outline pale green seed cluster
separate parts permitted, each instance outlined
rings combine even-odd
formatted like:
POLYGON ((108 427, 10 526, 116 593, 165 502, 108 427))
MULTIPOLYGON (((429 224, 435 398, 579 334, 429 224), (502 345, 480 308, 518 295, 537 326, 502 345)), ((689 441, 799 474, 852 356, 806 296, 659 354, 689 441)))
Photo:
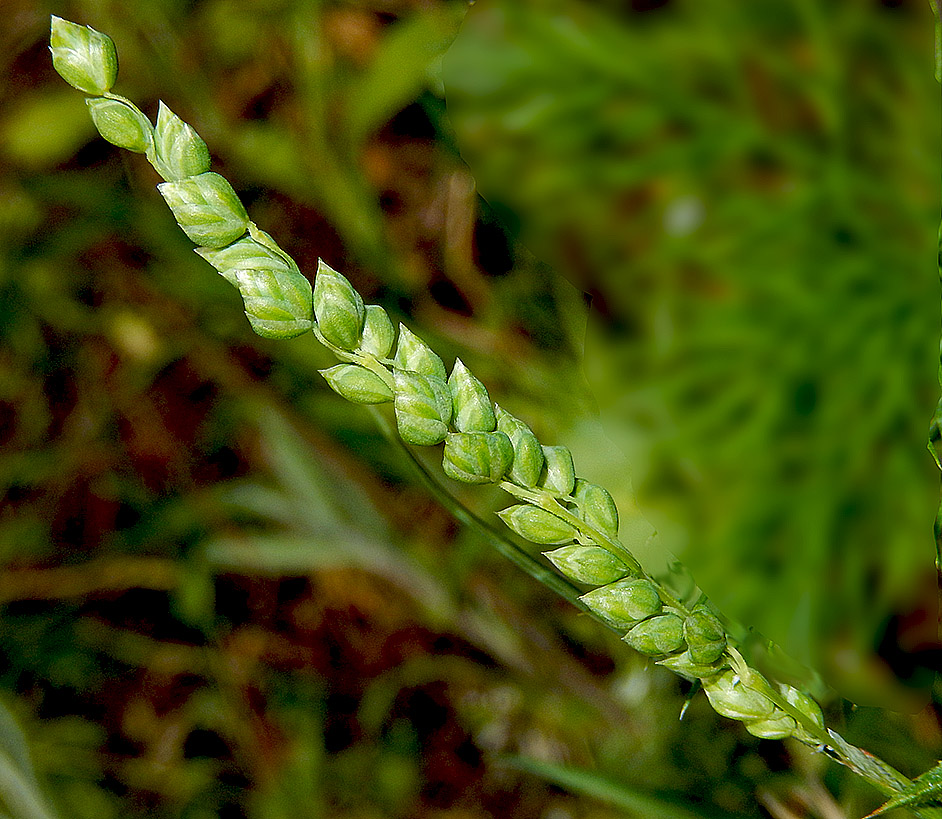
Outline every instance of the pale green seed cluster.
POLYGON ((257 334, 269 338, 290 338, 312 331, 342 362, 322 372, 329 386, 347 400, 361 404, 392 403, 400 437, 414 446, 443 445, 443 470, 451 479, 468 484, 498 484, 520 502, 497 513, 513 532, 532 543, 554 547, 543 554, 567 579, 590 588, 578 599, 585 608, 621 634, 631 647, 687 678, 700 681, 715 711, 744 723, 750 732, 764 738, 793 737, 814 744, 828 741, 819 707, 808 697, 790 686, 777 689, 745 663, 729 642, 723 624, 705 603, 688 610, 650 576, 618 541, 618 513, 612 497, 604 488, 578 477, 567 447, 542 445, 526 424, 490 401, 487 390, 459 358, 449 374, 443 361, 425 342, 401 324, 397 332, 383 307, 367 305, 345 277, 320 260, 313 287, 274 240, 252 223, 229 182, 211 170, 208 148, 198 134, 161 102, 155 126, 132 102, 111 93, 118 69, 113 41, 95 30, 52 17, 51 49, 55 68, 70 84, 92 96, 87 101, 95 126, 108 142, 144 154, 165 181, 157 186, 183 231, 198 245, 195 251, 241 292, 249 321, 257 334))
POLYGON ((199 246, 196 250, 241 292, 249 321, 257 334, 270 338, 291 338, 313 329, 312 287, 289 256, 268 236, 253 225, 229 181, 210 170, 210 151, 195 131, 161 102, 155 126, 131 101, 110 92, 117 75, 117 58, 114 44, 107 34, 52 16, 50 44, 54 67, 69 84, 92 96, 86 100, 94 123, 104 139, 120 147, 144 154, 165 181, 157 187, 184 233, 199 246))
POLYGON ((820 733, 824 731, 824 722, 820 707, 807 695, 788 685, 779 684, 777 693, 786 706, 774 702, 775 691, 767 681, 751 669, 744 674, 729 669, 703 680, 703 688, 713 708, 721 715, 743 722, 748 732, 760 738, 769 739, 782 739, 793 737, 811 745, 817 744, 820 733), (819 731, 809 730, 808 722, 799 722, 795 715, 796 711, 808 719, 819 731))

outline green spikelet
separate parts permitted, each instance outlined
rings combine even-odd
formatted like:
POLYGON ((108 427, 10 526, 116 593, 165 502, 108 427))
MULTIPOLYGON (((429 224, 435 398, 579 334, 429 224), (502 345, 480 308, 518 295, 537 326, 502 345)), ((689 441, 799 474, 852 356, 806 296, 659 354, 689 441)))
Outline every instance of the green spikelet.
POLYGON ((494 410, 485 387, 466 367, 461 360, 457 359, 448 382, 454 401, 454 424, 459 432, 491 432, 497 426, 494 410))
POLYGON ((76 24, 53 15, 51 19, 50 49, 55 70, 71 85, 77 89, 99 97, 109 91, 117 78, 118 64, 115 46, 110 37, 89 27, 76 24))
POLYGON ((623 638, 626 643, 639 652, 649 656, 659 656, 668 654, 678 651, 683 648, 684 643, 683 634, 683 620, 675 614, 669 613, 656 616, 643 621, 632 628, 623 638))
POLYGON ((343 397, 352 402, 362 404, 379 404, 393 400, 393 392, 380 376, 364 367, 353 364, 339 364, 333 367, 320 371, 331 388, 343 397))
POLYGON ((446 474, 451 478, 460 482, 471 484, 493 483, 501 480, 509 467, 513 456, 513 450, 509 438, 502 432, 480 432, 462 433, 449 433, 445 441, 443 457, 443 467, 446 474))
POLYGON ((497 513, 506 524, 516 533, 525 539, 538 544, 555 544, 566 543, 572 540, 576 534, 576 529, 570 524, 544 509, 526 504, 519 504, 507 508, 497 513))
POLYGON ((527 425, 495 404, 495 412, 498 430, 508 435, 514 448, 514 457, 509 474, 510 479, 522 486, 530 488, 537 486, 544 462, 543 451, 536 437, 527 425))
POLYGON ((578 582, 596 586, 611 583, 628 575, 630 570, 619 558, 607 550, 597 545, 574 545, 543 553, 563 574, 578 582))
POLYGON ((580 598, 590 609, 618 628, 630 628, 638 621, 661 612, 662 604, 657 590, 652 582, 644 578, 631 578, 606 585, 587 593, 580 598))
POLYGON ((395 338, 395 330, 385 310, 377 305, 366 305, 365 310, 365 318, 360 346, 360 350, 370 354, 379 359, 387 358, 392 349, 395 338))
POLYGON ((229 182, 218 174, 207 172, 176 181, 170 181, 159 184, 158 189, 171 209, 178 224, 193 242, 208 248, 221 248, 233 242, 246 232, 248 225, 248 215, 229 182))
POLYGON ((427 344, 401 323, 399 329, 399 338, 394 359, 396 367, 405 370, 416 372, 424 376, 445 382, 447 378, 445 366, 441 359, 427 344))
POLYGON ((135 107, 125 102, 108 98, 87 98, 86 103, 95 126, 103 138, 116 146, 138 153, 147 153, 153 145, 153 127, 147 117, 135 107))
POLYGON ((313 291, 313 308, 318 328, 323 337, 330 343, 343 350, 355 350, 361 342, 366 313, 362 298, 345 277, 333 269, 322 260, 319 260, 313 291))
POLYGON ((575 483, 575 471, 571 451, 566 446, 542 446, 545 463, 545 470, 541 483, 542 487, 558 495, 567 496, 572 493, 575 483))

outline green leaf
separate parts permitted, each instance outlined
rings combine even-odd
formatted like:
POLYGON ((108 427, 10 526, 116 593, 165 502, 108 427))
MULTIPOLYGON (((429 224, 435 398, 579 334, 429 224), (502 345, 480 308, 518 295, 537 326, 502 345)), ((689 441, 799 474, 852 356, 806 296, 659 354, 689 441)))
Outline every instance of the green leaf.
POLYGON ((14 819, 54 819, 55 815, 48 806, 47 800, 40 787, 29 755, 27 738, 16 722, 13 716, 4 704, 0 703, 0 804, 10 811, 14 819))
POLYGON ((351 81, 343 96, 347 103, 344 117, 349 140, 355 143, 360 142, 397 112, 416 99, 424 88, 428 86, 431 72, 455 35, 461 18, 452 8, 430 7, 416 12, 394 25, 365 69, 351 81))
POLYGON ((876 810, 869 814, 865 819, 882 815, 893 809, 902 807, 913 808, 925 806, 942 807, 942 761, 937 766, 922 774, 876 810))
POLYGON ((596 771, 581 769, 525 757, 506 757, 503 762, 519 770, 533 774, 556 784, 574 793, 587 796, 647 819, 736 819, 738 815, 728 811, 703 807, 691 809, 688 798, 667 793, 660 793, 628 784, 596 771))
POLYGON ((4 703, 0 701, 0 752, 7 754, 15 765, 34 786, 38 787, 38 783, 30 756, 27 738, 9 709, 4 703))

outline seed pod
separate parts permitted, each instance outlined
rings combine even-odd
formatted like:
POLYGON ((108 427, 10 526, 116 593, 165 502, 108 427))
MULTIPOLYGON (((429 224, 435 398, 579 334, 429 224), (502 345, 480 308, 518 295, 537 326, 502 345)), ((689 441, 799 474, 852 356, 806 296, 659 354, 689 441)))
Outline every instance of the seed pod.
POLYGON ((461 432, 491 432, 496 427, 496 417, 486 389, 482 383, 468 370, 461 360, 457 359, 448 382, 454 401, 454 425, 461 432))
POLYGON ((668 668, 678 674, 692 680, 697 679, 703 680, 717 675, 722 668, 722 664, 701 664, 693 661, 688 650, 680 654, 657 661, 658 664, 668 668))
POLYGON ((362 299, 346 278, 319 258, 313 293, 313 307, 319 331, 328 342, 343 350, 356 350, 361 342, 366 312, 362 299))
POLYGON ((765 739, 774 739, 779 740, 788 738, 794 735, 797 727, 795 719, 776 707, 772 715, 764 719, 746 721, 745 726, 747 731, 754 736, 765 739))
POLYGON ((465 483, 474 484, 493 483, 502 479, 512 461, 513 451, 509 438, 502 432, 480 432, 462 433, 449 433, 445 441, 443 457, 443 467, 446 474, 453 479, 465 483))
POLYGON ((184 122, 161 101, 158 108, 158 114, 154 134, 154 166, 166 181, 176 181, 199 175, 210 170, 210 155, 205 143, 191 126, 184 122))
POLYGON ((302 276, 296 264, 286 255, 282 255, 267 247, 249 236, 245 236, 225 247, 217 249, 197 247, 194 251, 215 267, 220 274, 234 286, 238 287, 235 272, 241 269, 261 269, 284 275, 290 274, 302 276))
POLYGON ((237 269, 232 272, 244 301, 246 314, 254 331, 262 337, 277 339, 292 338, 310 331, 313 325, 312 294, 311 285, 302 274, 291 272, 278 272, 268 269, 237 269))
POLYGON ((723 716, 738 720, 761 720, 770 717, 775 710, 774 704, 763 694, 746 686, 735 674, 732 670, 727 670, 715 677, 703 681, 703 688, 714 710, 723 716))
POLYGON ((104 139, 117 146, 138 153, 144 153, 150 149, 153 144, 153 126, 145 115, 135 107, 122 101, 106 98, 86 98, 86 103, 95 126, 104 139))
MULTIPOLYGON (((779 684, 780 693, 790 704, 821 728, 825 727, 824 718, 820 706, 807 694, 787 684, 779 684)), ((793 735, 800 741, 810 744, 817 744, 819 740, 807 731, 798 723, 793 735)))
POLYGON ((684 621, 684 635, 691 658, 695 663, 710 664, 716 661, 724 652, 727 644, 726 633, 720 621, 706 607, 697 607, 684 621))
POLYGON ((447 378, 445 366, 440 357, 423 341, 400 322, 398 343, 394 359, 395 364, 398 368, 415 372, 425 376, 445 382, 447 378))
POLYGON ((400 436, 408 443, 420 446, 435 445, 445 440, 452 414, 451 395, 445 382, 428 378, 417 373, 396 369, 393 374, 395 382, 395 412, 400 436))
POLYGON ((683 620, 675 614, 670 613, 652 617, 637 624, 622 638, 627 644, 639 652, 649 656, 658 656, 672 653, 681 649, 684 645, 683 634, 683 620))
POLYGON ((629 574, 629 569, 619 558, 607 550, 597 545, 580 545, 572 544, 544 554, 564 575, 578 582, 596 586, 611 583, 624 577, 629 574))
POLYGON ((569 495, 573 490, 575 482, 575 472, 571 451, 566 446, 542 446, 545 463, 545 471, 540 485, 549 491, 563 495, 569 495))
POLYGON ((567 543, 574 538, 576 531, 571 525, 544 509, 527 504, 519 504, 503 510, 497 513, 508 526, 522 538, 537 544, 554 544, 567 543))
POLYGON ((606 585, 589 592, 579 598, 593 611, 598 614, 618 628, 629 628, 639 621, 661 612, 662 605, 657 589, 649 580, 642 578, 630 578, 606 585))
POLYGON ((510 479, 519 485, 529 488, 536 487, 544 464, 542 448, 534 434, 527 425, 495 404, 495 414, 498 430, 508 435, 514 447, 514 458, 509 473, 510 479))
POLYGON ((618 527, 618 513, 617 508, 610 494, 602 487, 581 479, 577 479, 572 493, 577 502, 577 506, 579 517, 591 526, 613 537, 617 537, 618 527))
POLYGON ((89 94, 100 96, 111 90, 116 79, 118 67, 116 49, 110 37, 89 27, 76 24, 53 15, 51 19, 50 49, 55 70, 72 86, 89 94))
POLYGON ((361 351, 372 354, 376 359, 383 359, 388 357, 395 339, 395 330, 385 310, 378 305, 366 305, 365 310, 365 318, 360 346, 361 351))
POLYGON ((333 390, 351 402, 362 404, 379 404, 393 400, 393 392, 381 377, 367 368, 354 364, 339 364, 333 367, 319 371, 333 390))
POLYGON ((181 180, 161 183, 157 187, 171 209, 177 222, 190 239, 200 245, 211 248, 219 248, 229 244, 244 234, 248 226, 248 215, 230 184, 221 176, 210 171, 181 180))

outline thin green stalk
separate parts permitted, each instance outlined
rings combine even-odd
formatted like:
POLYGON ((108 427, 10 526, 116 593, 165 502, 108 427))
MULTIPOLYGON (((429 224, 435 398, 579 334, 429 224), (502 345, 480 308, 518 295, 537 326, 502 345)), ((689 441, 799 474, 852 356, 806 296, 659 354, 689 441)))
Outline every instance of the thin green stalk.
POLYGON ((503 556, 543 585, 600 622, 604 622, 579 600, 580 591, 575 585, 534 558, 523 549, 470 510, 448 490, 438 478, 418 459, 413 451, 403 443, 385 415, 374 407, 370 407, 370 413, 384 437, 407 457, 414 467, 419 478, 429 491, 453 517, 476 532, 503 556))

